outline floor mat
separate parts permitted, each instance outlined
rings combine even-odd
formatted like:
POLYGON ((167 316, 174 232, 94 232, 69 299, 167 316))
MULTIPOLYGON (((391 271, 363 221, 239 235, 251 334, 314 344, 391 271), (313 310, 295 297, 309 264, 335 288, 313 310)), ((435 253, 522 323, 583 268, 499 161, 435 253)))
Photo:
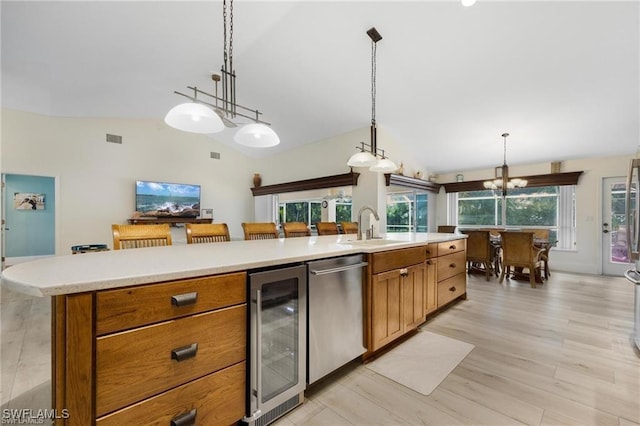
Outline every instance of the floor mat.
POLYGON ((394 381, 425 395, 429 395, 447 376, 473 349, 474 345, 437 334, 426 331, 419 331, 416 335, 373 361, 365 364, 365 367, 394 381))

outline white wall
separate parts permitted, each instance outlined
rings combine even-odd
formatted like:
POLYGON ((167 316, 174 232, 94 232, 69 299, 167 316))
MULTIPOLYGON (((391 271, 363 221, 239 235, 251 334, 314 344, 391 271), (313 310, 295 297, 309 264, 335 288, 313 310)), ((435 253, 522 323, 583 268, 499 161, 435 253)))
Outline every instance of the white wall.
MULTIPOLYGON (((356 151, 355 146, 361 141, 368 141, 369 131, 367 127, 259 160, 252 159, 209 137, 182 132, 169 128, 159 120, 89 119, 50 117, 4 109, 2 115, 0 170, 4 173, 27 174, 57 177, 58 212, 56 254, 68 254, 71 245, 91 243, 111 243, 110 224, 125 223, 134 210, 134 181, 138 179, 201 184, 202 188, 202 208, 213 208, 215 221, 228 223, 233 239, 242 239, 241 222, 254 220, 254 202, 250 190, 253 172, 260 172, 266 185, 349 172, 346 161, 356 151), (124 143, 120 145, 105 142, 105 133, 121 135, 124 143), (210 159, 210 151, 221 152, 221 160, 210 159)), ((629 156, 572 160, 562 162, 562 172, 583 170, 577 189, 577 246, 575 251, 553 251, 553 269, 597 274, 601 272, 602 178, 626 175, 629 156)), ((421 169, 390 135, 379 128, 379 144, 395 162, 404 161, 406 176, 421 169)), ((453 182, 457 173, 463 173, 465 180, 482 180, 493 176, 493 169, 459 171, 440 175, 438 182, 453 182)), ((512 176, 550 173, 550 163, 510 166, 512 176)), ((436 224, 446 224, 446 196, 443 189, 436 199, 436 224)), ((178 241, 184 240, 182 228, 174 231, 178 241)))
MULTIPOLYGON (((241 221, 253 220, 253 202, 250 190, 256 160, 246 157, 229 147, 206 136, 187 133, 169 128, 160 120, 97 119, 53 117, 2 109, 2 155, 0 166, 2 173, 50 176, 58 178, 58 206, 56 254, 68 254, 73 244, 106 243, 111 247, 112 241, 110 226, 114 223, 125 223, 135 210, 134 183, 136 179, 201 184, 202 208, 213 208, 214 221, 228 223, 232 237, 242 239, 241 221), (106 133, 122 135, 124 144, 106 143, 106 133), (212 151, 221 153, 220 161, 209 158, 212 151)), ((175 228, 176 243, 185 240, 183 228, 175 228)))
MULTIPOLYGON (((346 173, 351 169, 346 164, 351 155, 357 152, 356 146, 363 141, 368 144, 370 137, 370 127, 363 128, 310 144, 269 157, 269 161, 262 162, 259 170, 262 176, 262 184, 266 185, 346 173)), ((364 168, 354 168, 355 172, 361 173, 358 185, 353 191, 353 215, 352 220, 357 220, 356 214, 363 205, 368 205, 376 208, 380 217, 379 225, 382 230, 386 229, 385 199, 386 191, 383 174, 370 172, 364 168)), ((415 163, 411 155, 391 135, 382 128, 378 126, 378 147, 385 150, 385 154, 397 164, 404 163, 405 175, 412 175, 415 170, 424 170, 415 163)), ((363 216, 363 229, 368 227, 370 220, 369 213, 363 216)))
MULTIPOLYGON (((562 161, 561 172, 583 171, 576 189, 576 250, 570 251, 552 250, 550 263, 553 269, 571 272, 595 274, 600 274, 602 270, 602 202, 603 179, 607 177, 626 176, 629 162, 633 155, 624 156, 570 160, 562 161)), ((438 182, 454 182, 456 173, 463 173, 465 181, 480 180, 491 178, 495 172, 492 168, 483 170, 463 171, 439 176, 438 182)), ((510 175, 514 177, 550 173, 550 163, 544 163, 509 167, 510 175)), ((447 224, 447 198, 442 187, 437 199, 437 224, 447 224)))

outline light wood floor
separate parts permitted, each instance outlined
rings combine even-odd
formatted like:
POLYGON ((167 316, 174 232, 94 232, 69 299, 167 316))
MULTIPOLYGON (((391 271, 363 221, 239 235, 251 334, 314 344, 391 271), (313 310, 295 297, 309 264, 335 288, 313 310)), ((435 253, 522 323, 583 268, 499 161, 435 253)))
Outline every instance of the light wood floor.
MULTIPOLYGON (((640 425, 640 354, 634 350, 630 338, 633 325, 633 287, 623 278, 585 276, 552 272, 551 280, 533 290, 527 282, 506 282, 500 285, 495 278, 488 282, 479 276, 469 277, 468 300, 458 303, 422 326, 427 330, 474 344, 475 348, 440 385, 430 396, 426 397, 375 373, 355 362, 309 389, 305 403, 277 422, 279 426, 300 425, 514 425, 640 425)), ((0 304, 2 324, 0 336, 1 354, 2 408, 48 408, 50 397, 50 302, 46 299, 33 299, 3 290, 0 304)))
POLYGON ((297 425, 515 425, 615 425, 626 426, 640 424, 640 354, 634 350, 630 338, 633 325, 633 286, 622 278, 583 276, 553 272, 549 281, 535 289, 530 288, 528 282, 506 281, 501 286, 495 278, 488 282, 478 275, 469 278, 468 298, 424 324, 424 329, 474 344, 475 348, 453 371, 430 396, 424 396, 354 363, 306 392, 307 402, 276 423, 280 426, 297 425))

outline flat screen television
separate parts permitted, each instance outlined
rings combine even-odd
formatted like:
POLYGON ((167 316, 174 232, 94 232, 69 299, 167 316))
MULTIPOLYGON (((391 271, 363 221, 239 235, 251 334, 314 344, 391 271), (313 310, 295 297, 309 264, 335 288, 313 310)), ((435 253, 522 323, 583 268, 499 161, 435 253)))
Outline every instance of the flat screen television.
POLYGON ((164 182, 144 181, 136 180, 136 209, 142 216, 155 217, 183 217, 194 218, 200 216, 200 196, 201 190, 200 185, 168 183, 164 182))

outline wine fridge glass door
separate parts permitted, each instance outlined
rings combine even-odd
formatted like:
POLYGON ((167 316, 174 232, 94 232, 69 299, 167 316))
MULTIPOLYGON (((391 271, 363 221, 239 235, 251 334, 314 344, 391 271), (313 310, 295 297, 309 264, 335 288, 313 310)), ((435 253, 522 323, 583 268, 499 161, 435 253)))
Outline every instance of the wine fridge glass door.
POLYGON ((266 415, 273 410, 287 412, 292 399, 304 392, 306 379, 306 317, 306 265, 298 266, 249 274, 251 295, 250 342, 250 391, 249 418, 256 418, 266 415))

